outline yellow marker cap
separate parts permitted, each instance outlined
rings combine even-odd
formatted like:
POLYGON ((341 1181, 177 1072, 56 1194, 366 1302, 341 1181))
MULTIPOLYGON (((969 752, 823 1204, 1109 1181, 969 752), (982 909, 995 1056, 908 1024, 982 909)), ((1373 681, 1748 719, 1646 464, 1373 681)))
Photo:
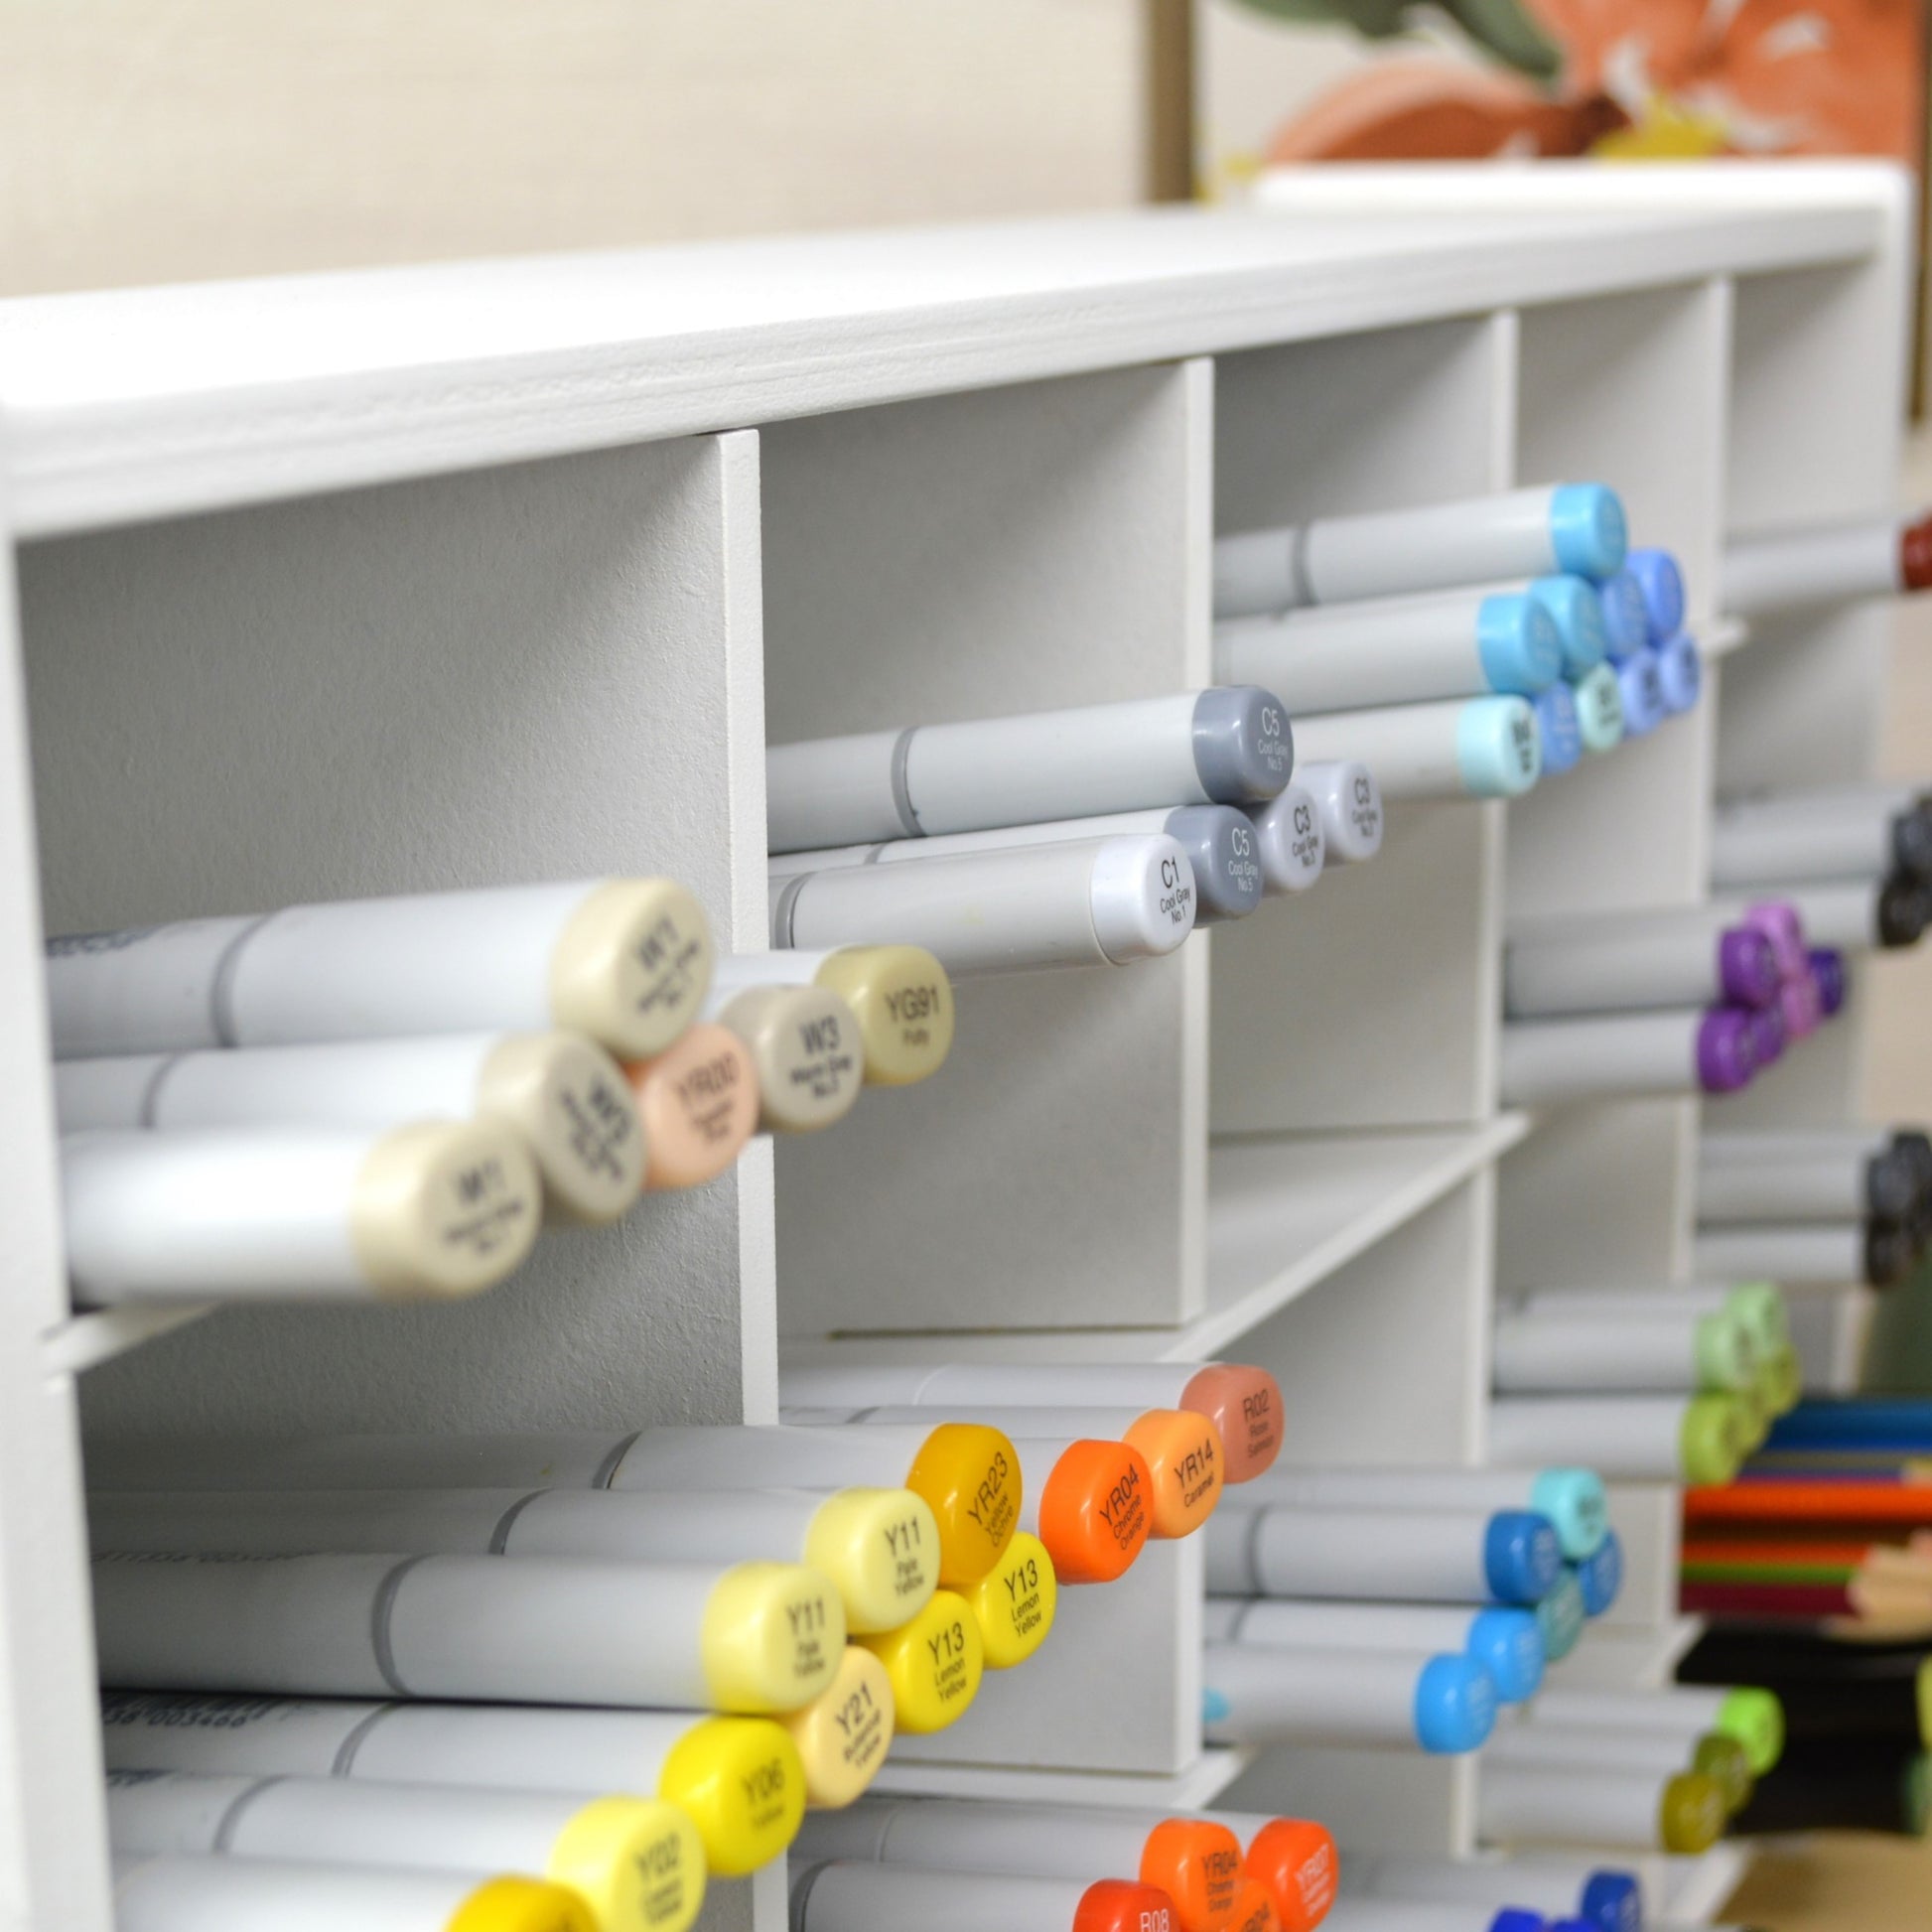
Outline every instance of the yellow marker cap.
POLYGON ((954 1033, 954 995, 946 971, 934 955, 915 945, 843 947, 823 961, 814 975, 815 984, 843 997, 859 1022, 866 1082, 894 1086, 918 1082, 934 1072, 947 1056, 954 1033))
POLYGON ((989 1572, 1017 1530, 1023 1497, 1021 1462, 1011 1440, 998 1429, 976 1424, 944 1423, 935 1428, 923 1443, 907 1472, 905 1486, 921 1496, 935 1514, 939 1543, 939 1584, 957 1589, 978 1581, 989 1572))
POLYGON ((803 1554, 805 1562, 830 1578, 843 1599, 849 1634, 896 1628, 922 1607, 938 1585, 939 1529, 931 1507, 911 1490, 852 1487, 831 1494, 812 1516, 803 1554))
POLYGON ((1678 1855, 1699 1856, 1717 1842, 1727 1819, 1723 1790, 1715 1779, 1692 1771, 1669 1778, 1660 1797, 1658 1816, 1659 1843, 1664 1851, 1678 1855))
POLYGON ((806 1804, 806 1775, 791 1734, 771 1720, 728 1717, 702 1721, 685 1732, 662 1762, 657 1793, 693 1819, 710 1873, 720 1876, 743 1876, 783 1854, 799 1830, 806 1804))
POLYGON ((884 1761, 895 1730, 893 1690, 886 1666, 869 1649, 852 1642, 830 1687, 809 1705, 779 1720, 796 1745, 803 1764, 807 1805, 824 1810, 847 1806, 865 1792, 884 1761))
POLYGON ((891 1685, 897 1728, 909 1734, 926 1734, 945 1728, 963 1715, 976 1697, 985 1667, 984 1648, 977 1618, 961 1595, 942 1588, 914 1618, 897 1631, 865 1635, 857 1640, 884 1664, 891 1685))
POLYGON ((833 1585, 822 1574, 803 1565, 750 1562, 731 1567, 713 1587, 706 1602, 700 1636, 703 1671, 716 1710, 759 1714, 796 1709, 821 1693, 830 1684, 846 1639, 844 1607, 833 1585))
POLYGON ((1023 1531, 1017 1533, 990 1573, 963 1592, 980 1626, 986 1669, 999 1670, 1023 1664, 1039 1648, 1052 1628, 1057 1602, 1057 1578, 1049 1553, 1037 1537, 1023 1531))
POLYGON ((1733 1396, 1711 1393, 1695 1397, 1685 1405, 1679 1432, 1680 1474, 1685 1482, 1696 1485, 1726 1484, 1735 1475, 1746 1450, 1743 1417, 1733 1396))
POLYGON ((642 1058, 663 1052, 696 1018, 712 979, 715 949, 702 907, 686 888, 671 879, 609 879, 590 893, 560 932, 550 957, 549 994, 553 1021, 561 1029, 584 1033, 621 1058, 642 1058))
POLYGON ((547 1877, 580 1893, 592 1907, 601 1932, 686 1932, 704 1903, 706 1868, 703 1845, 693 1820, 676 1806, 659 1800, 615 1795, 599 1798, 573 1815, 553 1843, 546 1869, 547 1877))
POLYGON ((576 1891, 557 1884, 519 1876, 502 1876, 485 1880, 468 1895, 446 1923, 445 1932, 600 1932, 588 1903, 576 1891))

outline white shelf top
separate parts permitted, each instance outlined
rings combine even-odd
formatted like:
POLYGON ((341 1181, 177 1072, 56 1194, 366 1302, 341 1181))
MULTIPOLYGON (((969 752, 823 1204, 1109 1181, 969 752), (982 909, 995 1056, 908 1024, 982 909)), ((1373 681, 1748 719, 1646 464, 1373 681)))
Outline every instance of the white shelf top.
POLYGON ((0 395, 16 531, 42 535, 948 392, 1680 281, 1856 259, 1880 247, 1888 207, 1865 170, 1796 206, 1418 211, 1366 221, 1359 212, 1172 209, 980 226, 811 236, 20 299, 0 303, 0 395))
POLYGON ((214 1312, 216 1303, 166 1307, 131 1307, 78 1313, 61 1324, 45 1337, 42 1350, 44 1372, 53 1375, 79 1373, 158 1336, 214 1312))
POLYGON ((876 1793, 943 1796, 1048 1805, 1099 1805, 1180 1812, 1209 1808, 1218 1794, 1247 1768, 1257 1753, 1247 1749, 1208 1747, 1185 1770, 1167 1777, 1137 1774, 1015 1769, 1009 1767, 906 1761, 890 1757, 870 1787, 876 1793))

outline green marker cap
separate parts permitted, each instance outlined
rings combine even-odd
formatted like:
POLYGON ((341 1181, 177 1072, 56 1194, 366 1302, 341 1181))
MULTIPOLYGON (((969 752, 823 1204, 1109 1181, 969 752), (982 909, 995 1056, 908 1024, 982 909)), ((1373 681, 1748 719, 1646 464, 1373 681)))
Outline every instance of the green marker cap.
POLYGON ((1767 1280, 1734 1285, 1727 1293, 1725 1303, 1750 1329, 1762 1355, 1767 1355, 1790 1343, 1788 1315, 1781 1289, 1767 1280))
POLYGON ((1723 1790, 1713 1778, 1693 1771, 1672 1776, 1665 1785, 1659 1802, 1658 1833, 1660 1846, 1666 1852, 1681 1856, 1696 1856, 1708 1851, 1721 1835, 1727 1818, 1723 1790))
POLYGON ((1555 1662, 1568 1655, 1577 1645, 1585 1628, 1587 1613, 1582 1590, 1574 1572, 1566 1569, 1556 1585, 1535 1607, 1534 1612, 1539 1630, 1543 1638, 1546 1662, 1555 1662))
POLYGON ((1775 1416, 1783 1416, 1796 1408, 1803 1395, 1803 1370, 1801 1360, 1795 1347, 1786 1342, 1773 1352, 1765 1361, 1760 1380, 1768 1405, 1775 1416))
POLYGON ((1916 1681, 1916 1706, 1919 1736, 1923 1744, 1932 1749, 1932 1656, 1928 1656, 1919 1666, 1916 1681))
POLYGON ((1749 1799, 1755 1780, 1744 1747, 1737 1739, 1725 1733, 1712 1731, 1698 1737, 1692 1756, 1691 1770, 1714 1779, 1723 1791, 1727 1815, 1735 1815, 1749 1799))
POLYGON ((1911 1836, 1922 1838, 1927 1835, 1928 1823, 1932 1821, 1932 1756, 1921 1754, 1909 1761, 1903 1781, 1902 1806, 1904 1823, 1911 1836))
POLYGON ((1742 1687, 1731 1690, 1719 1708, 1715 1729, 1736 1740, 1743 1748, 1753 1774, 1761 1777, 1777 1763, 1784 1745, 1785 1727, 1782 1704, 1772 1691, 1754 1687, 1742 1687))
POLYGON ((1754 1388, 1757 1378, 1757 1354, 1745 1325, 1728 1309, 1700 1316, 1694 1326, 1694 1358, 1699 1390, 1739 1392, 1754 1388))
POLYGON ((1680 1427, 1679 1444, 1680 1468, 1684 1482, 1695 1485, 1725 1484, 1732 1480, 1747 1449, 1744 1420, 1734 1397, 1725 1393, 1695 1396, 1686 1406, 1680 1427))

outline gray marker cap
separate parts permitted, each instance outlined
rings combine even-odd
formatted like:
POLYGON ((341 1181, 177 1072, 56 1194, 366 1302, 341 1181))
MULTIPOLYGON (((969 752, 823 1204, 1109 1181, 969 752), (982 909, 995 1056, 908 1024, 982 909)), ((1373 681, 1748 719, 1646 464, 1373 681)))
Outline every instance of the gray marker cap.
POLYGON ((1197 924, 1245 916, 1261 902, 1264 882, 1256 832, 1246 814, 1230 805, 1183 806, 1168 814, 1165 829, 1184 850, 1192 866, 1198 895, 1197 924))
POLYGON ((1293 772, 1293 738, 1287 711, 1281 700, 1258 686, 1225 686, 1201 691, 1194 705, 1191 728, 1193 760, 1200 784, 1208 799, 1231 804, 1274 797, 1288 782, 1293 772))
POLYGON ((1255 830, 1257 851, 1267 894, 1289 894, 1308 890, 1319 877, 1325 861, 1325 840, 1321 811, 1315 797, 1296 778, 1275 799, 1246 808, 1255 830))

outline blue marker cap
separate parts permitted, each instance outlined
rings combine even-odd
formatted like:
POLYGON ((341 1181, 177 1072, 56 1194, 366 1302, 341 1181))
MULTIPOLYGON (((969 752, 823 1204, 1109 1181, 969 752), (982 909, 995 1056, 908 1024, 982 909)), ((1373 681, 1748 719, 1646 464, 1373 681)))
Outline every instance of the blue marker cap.
POLYGON ((1498 1910, 1490 1922, 1487 1932, 1549 1932, 1549 1922, 1542 1915, 1524 1908, 1510 1906, 1498 1910))
POLYGON ((1620 1541, 1612 1529, 1606 1536, 1596 1552, 1573 1565, 1581 1591, 1586 1615, 1591 1618, 1600 1615, 1613 1603, 1620 1590, 1623 1575, 1623 1561, 1620 1541))
POLYGON ((1652 642, 1660 642, 1676 634, 1683 624, 1686 605, 1683 577, 1678 561, 1671 552, 1653 546, 1629 550, 1624 567, 1638 584, 1646 612, 1652 642))
POLYGON ((1559 569, 1600 581, 1621 567, 1627 551, 1627 526, 1623 506, 1615 490, 1597 483, 1561 483, 1552 492, 1549 509, 1549 524, 1552 546, 1559 569))
POLYGON ((1540 1686, 1544 1672, 1543 1640, 1533 1611, 1524 1608, 1491 1606, 1473 1613, 1465 1645, 1466 1653, 1484 1666, 1493 1680, 1499 1702, 1510 1704, 1526 1701, 1540 1686))
POLYGON ((1534 1608, 1544 1642, 1546 1661, 1555 1663, 1570 1654, 1581 1637, 1586 1621, 1581 1589, 1574 1576, 1566 1571, 1559 1579, 1555 1587, 1534 1608))
POLYGON ((1583 747, 1580 722, 1575 697, 1568 684, 1559 682, 1538 693, 1532 702, 1538 731, 1542 776, 1566 772, 1581 760, 1583 747))
POLYGON ((1527 594, 1549 615, 1557 626, 1564 654, 1563 675, 1575 679, 1603 661, 1607 648, 1602 604, 1594 587, 1581 576, 1544 576, 1530 582, 1527 594))
POLYGON ((1529 1507, 1552 1521, 1564 1556, 1577 1559, 1590 1555, 1600 1546, 1608 1530, 1606 1493, 1600 1475, 1588 1468, 1558 1466, 1537 1470, 1531 1485, 1529 1507))
POLYGON ((1484 1666, 1464 1654, 1431 1656, 1418 1676, 1412 1716, 1417 1738, 1423 1749, 1432 1753, 1454 1754, 1475 1750, 1487 1739, 1493 1727, 1497 1705, 1495 1686, 1484 1666))
POLYGON ((1619 571, 1598 587, 1599 604, 1604 625, 1606 656, 1613 661, 1621 661, 1652 642, 1648 616, 1637 580, 1627 571, 1619 571))
POLYGON ((1547 688, 1561 673, 1563 658, 1562 639, 1553 621, 1537 602, 1524 593, 1504 593, 1485 598, 1478 607, 1476 624, 1478 655, 1487 685, 1491 691, 1530 695, 1547 688))
POLYGON ((1562 1573, 1562 1555, 1554 1527, 1547 1518, 1530 1510, 1502 1510, 1490 1515, 1484 1534, 1483 1559, 1484 1573, 1492 1597, 1503 1603, 1533 1604, 1541 1600, 1557 1583, 1562 1573))
POLYGON ((1583 1887, 1578 1916, 1587 1922, 1598 1932, 1643 1932, 1642 1894, 1639 1879, 1630 1872, 1613 1869, 1598 1869, 1590 1872, 1583 1887))
POLYGON ((1567 1917, 1548 1921, 1547 1932, 1596 1932, 1596 1928, 1588 1921, 1580 1917, 1567 1917))
POLYGON ((1687 634, 1679 633, 1656 648, 1659 683, 1666 708, 1672 715, 1688 711, 1697 703, 1702 688, 1702 656, 1696 641, 1687 634))
POLYGON ((1666 714, 1656 652, 1646 647, 1621 662, 1617 668, 1618 689, 1622 705, 1625 739, 1642 737, 1655 730, 1666 714))
POLYGON ((1542 767, 1534 715, 1528 702, 1517 695, 1473 699, 1462 705, 1456 721, 1456 764, 1464 789, 1475 797, 1513 797, 1533 787, 1542 767))

